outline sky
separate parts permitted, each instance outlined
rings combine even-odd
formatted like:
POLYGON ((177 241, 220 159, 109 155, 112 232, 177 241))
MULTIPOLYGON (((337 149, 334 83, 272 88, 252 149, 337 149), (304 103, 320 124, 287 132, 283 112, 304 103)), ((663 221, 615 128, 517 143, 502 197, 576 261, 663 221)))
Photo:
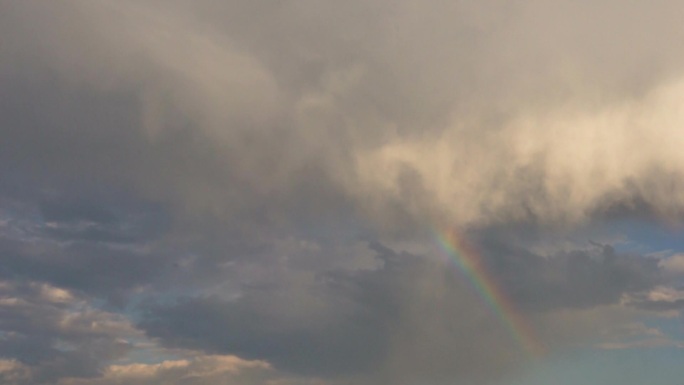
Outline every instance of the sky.
POLYGON ((241 385, 593 385, 681 385, 684 343, 684 50, 683 2, 677 1, 461 0, 348 0, 193 0, 0 0, 0 383, 12 385, 220 384, 241 385))

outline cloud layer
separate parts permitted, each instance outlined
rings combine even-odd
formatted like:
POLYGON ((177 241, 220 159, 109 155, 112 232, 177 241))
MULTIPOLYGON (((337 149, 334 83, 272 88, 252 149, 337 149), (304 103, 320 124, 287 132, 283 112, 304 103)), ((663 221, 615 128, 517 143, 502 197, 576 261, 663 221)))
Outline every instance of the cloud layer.
POLYGON ((470 240, 488 270, 541 343, 552 352, 579 345, 614 347, 679 344, 641 321, 645 317, 670 317, 681 310, 681 249, 654 256, 651 250, 622 250, 611 226, 628 220, 651 226, 679 224, 684 207, 682 110, 684 55, 677 45, 684 37, 678 2, 659 0, 647 4, 600 0, 589 5, 568 1, 307 1, 256 2, 71 0, 0 2, 0 333, 0 379, 11 384, 225 383, 322 384, 488 384, 528 365, 524 353, 449 257, 438 249, 435 234, 454 227, 470 240))

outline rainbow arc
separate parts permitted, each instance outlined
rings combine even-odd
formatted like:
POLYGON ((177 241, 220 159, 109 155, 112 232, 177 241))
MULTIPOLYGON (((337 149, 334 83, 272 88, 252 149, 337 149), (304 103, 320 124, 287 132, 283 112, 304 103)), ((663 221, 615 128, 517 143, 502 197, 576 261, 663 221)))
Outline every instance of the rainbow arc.
POLYGON ((545 349, 537 339, 528 322, 516 307, 514 303, 489 272, 477 250, 473 247, 455 231, 441 232, 438 236, 438 240, 441 247, 446 253, 450 260, 469 281, 480 296, 506 329, 513 339, 529 354, 535 358, 544 355, 545 349))

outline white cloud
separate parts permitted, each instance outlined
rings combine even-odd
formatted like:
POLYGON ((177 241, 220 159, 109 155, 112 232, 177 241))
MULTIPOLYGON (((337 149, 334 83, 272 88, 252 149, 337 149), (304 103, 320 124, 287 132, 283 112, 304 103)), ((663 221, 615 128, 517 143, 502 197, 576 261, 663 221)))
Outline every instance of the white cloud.
POLYGON ((680 290, 670 287, 662 286, 658 286, 652 290, 647 293, 646 298, 651 301, 662 302, 674 302, 684 300, 684 290, 680 290))
POLYGON ((40 287, 40 293, 42 297, 51 302, 58 303, 69 303, 74 301, 74 296, 67 290, 43 283, 39 285, 40 287))
POLYGON ((680 275, 684 274, 684 254, 676 254, 664 259, 659 262, 659 266, 668 274, 676 275, 680 275))

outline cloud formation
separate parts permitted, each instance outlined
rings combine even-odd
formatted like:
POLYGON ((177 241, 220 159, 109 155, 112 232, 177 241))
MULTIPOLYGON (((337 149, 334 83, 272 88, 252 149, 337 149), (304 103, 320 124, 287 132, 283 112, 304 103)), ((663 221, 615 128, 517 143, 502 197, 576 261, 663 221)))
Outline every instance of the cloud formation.
POLYGON ((676 107, 681 90, 675 66, 683 60, 664 45, 683 33, 667 12, 675 6, 661 0, 659 6, 619 6, 606 0, 590 8, 558 0, 551 5, 528 2, 505 6, 499 2, 419 5, 406 1, 393 5, 283 3, 271 10, 208 2, 191 7, 181 4, 160 10, 156 2, 69 2, 57 5, 6 6, 5 35, 13 37, 6 46, 5 74, 26 100, 11 110, 6 131, 32 126, 13 135, 16 144, 47 147, 40 158, 24 159, 14 151, 2 151, 24 167, 46 168, 51 176, 56 172, 90 171, 106 181, 112 177, 158 196, 221 211, 253 210, 268 198, 283 199, 303 194, 321 200, 326 210, 349 201, 381 222, 396 218, 386 214, 395 210, 423 221, 472 223, 516 219, 579 220, 607 206, 641 200, 661 214, 681 207, 679 180, 681 136, 676 129, 682 119, 676 107), (41 96, 27 94, 27 75, 36 83, 53 75, 79 96, 64 98, 56 88, 41 96), (647 23, 629 43, 618 44, 610 37, 635 35, 632 19, 647 23), (81 115, 80 101, 91 103, 88 116, 81 115), (71 161, 77 154, 92 159, 87 164, 71 161), (73 157, 59 156, 66 150, 76 151, 73 157), (27 25, 41 25, 29 33, 27 25), (573 23, 584 23, 580 32, 573 23))
POLYGON ((472 241, 486 267, 542 342, 554 351, 584 343, 604 347, 645 346, 635 335, 673 346, 668 336, 635 320, 681 311, 682 250, 667 258, 621 249, 609 227, 622 221, 678 224, 684 207, 682 110, 684 55, 676 43, 684 38, 680 3, 668 0, 644 3, 601 0, 586 4, 564 0, 480 1, 284 1, 278 2, 69 0, 57 2, 0 2, 0 289, 0 379, 14 384, 225 383, 398 384, 487 384, 527 364, 521 350, 456 267, 436 246, 435 233, 456 227, 472 241))

